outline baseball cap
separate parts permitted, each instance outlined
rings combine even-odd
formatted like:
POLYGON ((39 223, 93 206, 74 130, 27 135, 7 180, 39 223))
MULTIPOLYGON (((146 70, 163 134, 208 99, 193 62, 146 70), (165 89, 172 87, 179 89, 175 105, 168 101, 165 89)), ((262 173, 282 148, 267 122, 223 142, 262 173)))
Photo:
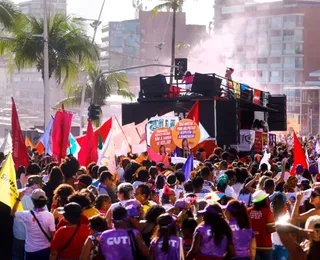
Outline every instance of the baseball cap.
POLYGON ((177 201, 176 199, 174 206, 180 209, 185 209, 186 205, 186 200, 184 199, 178 199, 177 201))
POLYGON ((132 218, 138 218, 140 217, 140 213, 141 203, 139 201, 135 200, 133 202, 128 205, 125 206, 125 208, 127 211, 127 217, 132 218))
POLYGON ((28 177, 28 180, 27 187, 30 187, 35 184, 39 184, 44 185, 44 183, 42 177, 43 176, 36 175, 32 175, 28 177))
POLYGON ((268 195, 265 191, 261 190, 258 190, 254 192, 252 196, 252 201, 253 203, 257 203, 262 201, 268 197, 268 195))
POLYGON ((200 210, 196 213, 201 214, 209 213, 217 215, 221 214, 221 212, 219 212, 215 207, 214 209, 213 205, 208 205, 202 210, 200 210))
POLYGON ((218 185, 227 185, 229 180, 228 175, 224 174, 222 174, 218 179, 218 185))
POLYGON ((35 189, 32 193, 31 198, 35 200, 43 200, 47 199, 45 192, 41 189, 35 189))
POLYGON ((62 207, 57 208, 58 213, 64 216, 68 216, 66 217, 72 216, 76 217, 80 216, 82 211, 80 205, 78 203, 74 202, 70 202, 62 207))

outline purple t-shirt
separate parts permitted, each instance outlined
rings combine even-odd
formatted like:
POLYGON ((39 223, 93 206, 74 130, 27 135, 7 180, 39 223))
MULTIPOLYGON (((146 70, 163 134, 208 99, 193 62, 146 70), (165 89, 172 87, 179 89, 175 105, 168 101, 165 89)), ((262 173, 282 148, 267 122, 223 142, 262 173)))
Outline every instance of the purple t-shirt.
POLYGON ((169 239, 169 249, 168 253, 166 253, 161 250, 163 241, 163 240, 161 237, 159 240, 155 239, 152 240, 150 246, 152 250, 154 257, 155 260, 179 260, 181 259, 180 254, 180 248, 181 244, 180 242, 180 238, 176 236, 171 236, 169 239))
MULTIPOLYGON (((105 259, 112 260, 134 260, 132 253, 131 245, 130 240, 127 229, 111 229, 113 230, 108 230, 103 232, 100 238, 100 246, 103 256, 104 254, 105 259)), ((135 236, 139 235, 139 231, 135 230, 132 230, 135 236)))
POLYGON ((196 228, 195 232, 200 234, 201 238, 201 240, 200 255, 205 256, 223 258, 224 256, 227 252, 227 239, 228 238, 224 237, 219 245, 216 245, 214 240, 214 236, 212 236, 211 231, 211 226, 203 225, 201 225, 196 228))
POLYGON ((250 247, 251 241, 254 237, 254 232, 251 228, 247 229, 243 229, 241 230, 238 225, 236 220, 230 220, 229 224, 233 232, 233 239, 234 245, 236 252, 236 258, 249 257, 250 255, 250 247))

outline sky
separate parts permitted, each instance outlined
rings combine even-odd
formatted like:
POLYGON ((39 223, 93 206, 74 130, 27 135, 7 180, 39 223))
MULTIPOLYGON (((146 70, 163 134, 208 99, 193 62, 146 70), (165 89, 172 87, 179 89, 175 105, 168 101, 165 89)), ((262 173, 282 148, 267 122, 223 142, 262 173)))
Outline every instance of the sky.
MULTIPOLYGON (((197 24, 208 25, 209 21, 212 19, 214 12, 213 6, 214 0, 189 0, 185 3, 185 7, 184 9, 187 13, 187 23, 192 24, 197 24)), ((131 19, 135 19, 135 12, 132 6, 132 0, 106 0, 101 20, 102 20, 104 24, 108 23, 110 21, 119 21, 131 19)), ((103 0, 67 0, 68 13, 73 15, 77 17, 81 17, 89 19, 97 19, 100 11, 103 0)), ((157 5, 161 1, 157 0, 147 0, 147 4, 151 8, 157 5)), ((97 34, 97 42, 100 42, 101 33, 97 34)), ((23 0, 12 0, 17 3, 25 1, 23 0)), ((93 32, 89 29, 88 34, 93 32)))

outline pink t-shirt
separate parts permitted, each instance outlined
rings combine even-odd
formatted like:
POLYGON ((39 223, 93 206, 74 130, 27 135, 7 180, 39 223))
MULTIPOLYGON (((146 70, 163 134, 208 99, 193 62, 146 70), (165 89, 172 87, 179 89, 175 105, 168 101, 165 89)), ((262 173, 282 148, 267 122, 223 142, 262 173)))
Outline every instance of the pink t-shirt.
POLYGON ((188 77, 184 76, 182 80, 182 82, 186 83, 187 84, 192 84, 194 79, 194 77, 192 76, 186 76, 188 77))

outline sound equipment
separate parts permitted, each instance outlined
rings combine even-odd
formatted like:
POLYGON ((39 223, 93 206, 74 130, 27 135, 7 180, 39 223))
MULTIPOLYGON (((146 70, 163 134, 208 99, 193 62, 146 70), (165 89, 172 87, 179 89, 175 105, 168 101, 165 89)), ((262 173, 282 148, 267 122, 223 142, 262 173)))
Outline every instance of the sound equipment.
POLYGON ((194 76, 193 84, 192 85, 191 92, 201 94, 204 96, 221 96, 221 92, 220 88, 222 80, 215 77, 215 73, 210 75, 206 74, 195 73, 194 76))
POLYGON ((268 107, 277 110, 276 112, 272 112, 272 111, 268 112, 268 121, 269 131, 286 131, 287 129, 287 123, 286 96, 284 95, 270 95, 268 99, 268 107))
POLYGON ((186 58, 176 58, 175 61, 175 67, 175 80, 181 80, 183 77, 185 73, 188 69, 188 59, 186 58))
POLYGON ((162 97, 169 94, 169 86, 167 83, 165 76, 161 74, 157 75, 152 77, 144 78, 140 78, 140 96, 149 97, 162 97))
POLYGON ((239 127, 237 113, 237 109, 236 100, 216 100, 216 107, 215 105, 216 113, 216 137, 218 145, 225 145, 238 144, 240 132, 239 127))

